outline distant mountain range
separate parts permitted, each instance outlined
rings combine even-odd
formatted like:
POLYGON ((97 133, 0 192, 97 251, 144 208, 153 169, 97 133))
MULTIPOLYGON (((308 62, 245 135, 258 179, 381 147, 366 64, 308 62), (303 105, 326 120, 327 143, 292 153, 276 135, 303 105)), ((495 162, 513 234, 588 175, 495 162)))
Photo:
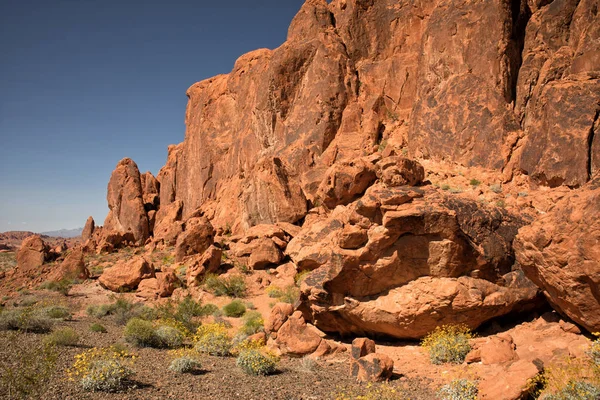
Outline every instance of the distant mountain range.
POLYGON ((83 227, 79 228, 71 229, 63 229, 55 231, 52 231, 42 232, 39 234, 53 237, 71 238, 75 237, 80 236, 83 230, 83 227))

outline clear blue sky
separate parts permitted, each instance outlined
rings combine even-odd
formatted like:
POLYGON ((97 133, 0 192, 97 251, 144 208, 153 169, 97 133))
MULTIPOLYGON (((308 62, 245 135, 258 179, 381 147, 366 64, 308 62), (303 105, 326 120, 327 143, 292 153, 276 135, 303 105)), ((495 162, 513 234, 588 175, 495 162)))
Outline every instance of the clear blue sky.
POLYGON ((166 160, 167 145, 181 142, 184 136, 185 92, 193 83, 231 70, 236 59, 244 53, 259 48, 275 48, 284 42, 289 24, 302 4, 302 0, 217 1, 179 0, 0 0, 0 231, 17 230, 44 231, 82 226, 90 214, 101 225, 107 213, 106 186, 114 166, 122 157, 132 157, 142 172, 149 170, 155 175, 166 160))

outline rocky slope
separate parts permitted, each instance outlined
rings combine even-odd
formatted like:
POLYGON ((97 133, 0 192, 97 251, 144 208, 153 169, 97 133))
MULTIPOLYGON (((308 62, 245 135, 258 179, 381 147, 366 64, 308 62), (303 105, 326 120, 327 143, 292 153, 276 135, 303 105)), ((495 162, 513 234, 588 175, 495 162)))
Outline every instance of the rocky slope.
POLYGON ((491 318, 540 306, 539 289, 556 308, 589 330, 598 330, 599 230, 583 221, 599 220, 597 189, 590 181, 600 173, 600 2, 596 0, 441 0, 435 1, 307 0, 290 25, 287 41, 275 50, 260 49, 239 57, 232 71, 192 85, 188 90, 185 142, 169 147, 167 162, 156 178, 140 172, 132 159, 121 160, 111 178, 107 195, 110 211, 102 230, 87 221, 87 250, 108 251, 123 245, 149 243, 150 248, 175 246, 176 262, 192 265, 196 273, 189 282, 218 265, 221 249, 230 247, 240 260, 257 269, 291 262, 294 271, 312 270, 302 289, 302 317, 328 332, 418 338, 442 323, 463 322, 474 328, 491 318), (480 180, 472 179, 469 194, 448 188, 457 175, 447 172, 457 166, 490 179, 479 189, 480 180), (281 232, 246 236, 250 227, 274 223, 281 232), (242 234, 243 240, 225 240, 229 233, 242 234))

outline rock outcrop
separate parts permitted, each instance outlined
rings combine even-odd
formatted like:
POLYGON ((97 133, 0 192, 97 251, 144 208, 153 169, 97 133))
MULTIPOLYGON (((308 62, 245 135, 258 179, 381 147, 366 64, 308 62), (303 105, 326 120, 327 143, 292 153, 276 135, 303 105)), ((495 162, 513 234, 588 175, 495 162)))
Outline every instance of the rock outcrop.
POLYGON ((338 206, 330 215, 309 225, 288 244, 286 252, 300 268, 313 270, 304 280, 301 289, 305 317, 326 332, 378 335, 382 334, 399 338, 420 338, 438 325, 463 322, 473 328, 490 319, 536 303, 537 289, 519 270, 513 270, 512 240, 523 222, 500 208, 483 207, 469 200, 449 197, 430 187, 387 187, 377 184, 368 189, 363 197, 345 207, 338 206), (354 246, 348 246, 348 226, 367 235, 367 240, 357 240, 354 246))
MULTIPOLYGON (((549 208, 553 197, 537 209, 535 199, 511 200, 511 205, 529 207, 520 217, 505 210, 502 198, 493 207, 482 191, 469 196, 449 196, 431 186, 422 165, 445 163, 484 170, 513 185, 583 187, 600 171, 600 17, 598 0, 505 1, 446 0, 435 2, 384 0, 307 0, 290 25, 286 42, 274 50, 262 49, 240 56, 231 72, 193 84, 188 90, 185 141, 168 149, 168 160, 155 179, 149 172, 141 176, 133 160, 121 160, 111 178, 107 195, 110 209, 96 251, 110 250, 130 241, 140 245, 152 238, 154 246, 176 246, 176 261, 194 265, 186 281, 194 286, 206 271, 215 269, 217 251, 212 248, 215 235, 235 235, 230 254, 255 270, 293 261, 288 270, 313 270, 302 286, 302 319, 325 331, 350 334, 419 338, 438 324, 463 322, 474 328, 492 318, 538 305, 538 289, 515 263, 512 243, 518 229, 549 208), (241 239, 253 226, 279 226, 286 234, 241 239)), ((542 220, 552 225, 543 229, 539 223, 522 230, 518 251, 523 270, 546 294, 551 303, 589 329, 597 326, 598 253, 594 251, 595 225, 583 226, 579 210, 563 203, 542 220), (561 244, 563 233, 550 227, 570 229, 561 244)), ((592 194, 587 201, 573 196, 574 203, 597 215, 592 194)))
POLYGON ((137 166, 131 159, 125 158, 118 163, 116 168, 113 172, 108 185, 107 199, 110 210, 105 220, 103 228, 107 231, 113 231, 121 235, 131 234, 134 241, 138 244, 143 244, 149 236, 149 230, 148 217, 145 209, 140 174, 137 166))
POLYGON ((93 235, 95 230, 95 223, 94 218, 90 216, 86 221, 84 228, 81 235, 82 242, 84 243, 92 238, 93 235))
POLYGON ((600 178, 582 188, 574 192, 559 202, 551 212, 541 217, 531 225, 521 228, 515 242, 515 250, 517 258, 527 276, 541 288, 548 299, 556 309, 563 313, 591 332, 600 331, 600 178))
POLYGON ((241 56, 231 72, 192 85, 188 91, 185 142, 169 148, 168 161, 159 174, 161 206, 181 199, 183 219, 201 207, 218 229, 227 225, 237 232, 260 223, 297 222, 307 213, 306 200, 314 200, 318 190, 328 205, 348 203, 369 185, 370 173, 351 164, 366 153, 402 151, 410 155, 505 171, 508 180, 514 172, 528 174, 542 184, 580 186, 589 180, 600 164, 598 121, 600 90, 598 9, 595 0, 565 0, 545 2, 470 1, 416 2, 403 1, 307 0, 290 26, 286 43, 274 50, 260 49, 241 56), (341 185, 352 185, 345 199, 335 195, 341 185), (351 168, 350 174, 337 170, 351 168))

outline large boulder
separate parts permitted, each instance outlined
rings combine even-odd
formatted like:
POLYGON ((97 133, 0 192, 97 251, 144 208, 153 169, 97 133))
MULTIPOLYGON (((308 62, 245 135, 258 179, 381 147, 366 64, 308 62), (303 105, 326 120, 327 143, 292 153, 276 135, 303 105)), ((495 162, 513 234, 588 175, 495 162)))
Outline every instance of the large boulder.
POLYGON ((75 279, 84 280, 90 278, 90 274, 85 264, 83 248, 79 246, 77 246, 68 253, 62 263, 48 276, 48 280, 57 282, 67 278, 71 280, 75 279))
POLYGON ((377 178, 374 165, 363 159, 337 163, 328 169, 322 182, 319 186, 316 197, 318 202, 320 202, 327 207, 332 209, 341 204, 347 204, 361 196, 365 191, 377 178))
POLYGON ((143 192, 141 182, 140 173, 136 164, 130 158, 125 158, 118 163, 111 176, 108 186, 107 198, 109 209, 110 209, 104 223, 104 229, 108 231, 114 231, 123 235, 130 233, 137 244, 143 244, 149 236, 149 227, 148 218, 144 207, 143 192))
POLYGON ((440 324, 464 323, 474 328, 495 317, 537 305, 537 288, 518 270, 513 270, 512 240, 523 222, 502 209, 486 206, 464 198, 448 196, 433 188, 387 187, 377 184, 367 190, 364 196, 346 207, 338 207, 326 217, 308 226, 288 244, 286 252, 300 268, 313 270, 302 282, 301 311, 321 330, 346 334, 385 335, 398 338, 420 338, 440 324), (348 235, 347 226, 355 226, 367 232, 367 240, 361 245, 347 246, 347 241, 339 241, 348 235))
POLYGON ((573 193, 557 203, 552 211, 539 217, 533 224, 521 228, 515 242, 515 252, 525 274, 542 289, 549 302, 557 309, 591 332, 600 332, 600 178, 573 193))
POLYGON ((25 275, 34 273, 48 260, 49 256, 50 248, 39 235, 34 235, 28 237, 22 241, 20 249, 18 250, 16 258, 17 262, 17 269, 20 274, 25 274, 25 275))
POLYGON ((152 263, 142 256, 138 256, 128 260, 120 260, 111 267, 104 270, 98 281, 105 288, 115 292, 119 292, 125 290, 135 290, 143 279, 156 278, 154 267, 152 263))
POLYGON ((209 220, 204 216, 189 218, 185 224, 185 231, 178 236, 175 247, 175 261, 180 262, 184 260, 188 256, 197 254, 201 254, 211 246, 214 241, 215 231, 209 220))

